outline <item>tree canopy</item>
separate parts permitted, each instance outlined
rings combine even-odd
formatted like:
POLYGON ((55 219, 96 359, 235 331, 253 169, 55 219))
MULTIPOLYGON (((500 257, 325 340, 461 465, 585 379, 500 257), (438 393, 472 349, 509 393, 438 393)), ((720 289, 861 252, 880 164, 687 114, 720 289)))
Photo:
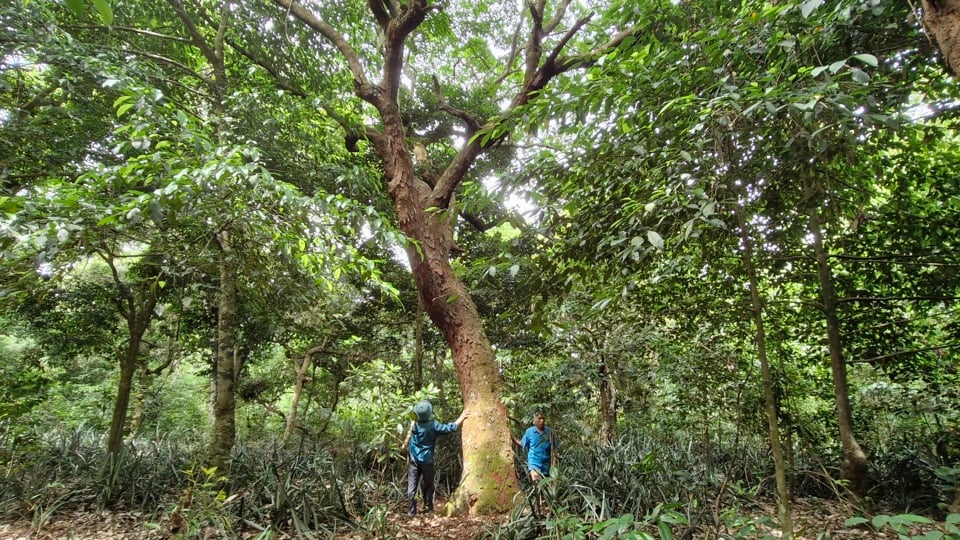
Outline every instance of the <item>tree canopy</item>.
MULTIPOLYGON (((516 509, 525 490, 554 497, 543 523, 560 537, 582 526, 636 531, 680 525, 680 515, 660 511, 686 505, 689 531, 721 530, 691 517, 691 505, 722 500, 731 486, 758 486, 781 505, 774 517, 784 537, 792 536, 790 493, 846 495, 855 505, 874 497, 908 508, 914 490, 937 519, 956 508, 959 396, 957 382, 960 203, 957 87, 948 2, 897 5, 868 0, 763 2, 571 1, 246 2, 105 0, 56 2, 19 1, 0 9, 0 295, 4 383, 0 384, 3 462, 32 462, 19 448, 51 448, 47 431, 92 429, 104 454, 93 491, 102 507, 135 497, 117 471, 139 467, 143 442, 192 433, 169 457, 192 472, 137 498, 147 506, 169 489, 222 491, 222 516, 257 476, 247 455, 274 465, 273 488, 314 475, 326 496, 294 491, 229 523, 308 534, 338 520, 370 527, 401 467, 403 429, 416 399, 431 399, 447 422, 466 409, 467 420, 439 463, 448 515, 505 515, 516 509), (514 437, 536 409, 545 410, 573 470, 530 487, 514 437), (281 474, 275 464, 310 454, 318 460, 281 474), (616 478, 617 469, 637 471, 637 479, 616 478)), ((166 526, 206 523, 182 503, 166 526)))

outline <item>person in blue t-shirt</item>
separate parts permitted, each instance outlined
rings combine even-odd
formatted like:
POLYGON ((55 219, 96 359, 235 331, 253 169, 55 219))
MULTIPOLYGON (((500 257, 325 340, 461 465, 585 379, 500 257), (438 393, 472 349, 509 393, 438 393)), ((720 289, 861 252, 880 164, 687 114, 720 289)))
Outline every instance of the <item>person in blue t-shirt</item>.
POLYGON ((429 401, 423 400, 414 405, 413 410, 417 420, 412 421, 404 445, 408 453, 408 487, 407 491, 408 507, 408 515, 413 516, 418 512, 415 499, 418 485, 422 480, 421 490, 425 514, 433 511, 435 486, 434 449, 438 435, 443 435, 455 432, 463 422, 468 415, 465 410, 453 423, 444 424, 432 419, 433 408, 429 401))
POLYGON ((552 430, 545 425, 545 420, 543 412, 537 409, 533 416, 533 425, 526 430, 522 439, 513 438, 516 445, 527 451, 527 463, 531 480, 537 481, 550 475, 550 467, 556 467, 557 457, 557 445, 552 430))

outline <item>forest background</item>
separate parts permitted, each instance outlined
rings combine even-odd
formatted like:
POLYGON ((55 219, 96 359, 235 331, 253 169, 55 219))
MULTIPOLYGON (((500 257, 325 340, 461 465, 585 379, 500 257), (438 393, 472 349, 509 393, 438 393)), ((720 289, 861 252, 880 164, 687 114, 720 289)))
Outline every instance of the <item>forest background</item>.
POLYGON ((957 7, 954 2, 598 0, 293 2, 17 0, 0 8, 0 356, 0 513, 7 522, 26 520, 35 535, 66 513, 136 512, 143 533, 182 538, 400 536, 405 525, 393 518, 405 496, 405 457, 400 445, 415 399, 432 399, 442 421, 469 410, 462 432, 439 445, 438 480, 446 514, 483 521, 470 535, 490 538, 829 537, 840 530, 930 538, 957 537, 960 389, 957 370, 960 213, 960 146, 957 135, 957 7), (509 438, 527 427, 534 409, 543 409, 563 448, 558 475, 531 486, 509 438), (840 521, 794 519, 794 507, 841 502, 840 521))

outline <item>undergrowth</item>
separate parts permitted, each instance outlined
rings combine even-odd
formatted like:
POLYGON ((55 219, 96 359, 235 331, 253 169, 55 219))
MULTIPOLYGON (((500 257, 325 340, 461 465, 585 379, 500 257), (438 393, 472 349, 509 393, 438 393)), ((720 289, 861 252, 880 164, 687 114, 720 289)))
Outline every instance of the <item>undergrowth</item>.
MULTIPOLYGON (((149 524, 175 538, 234 538, 240 535, 271 539, 286 534, 302 538, 326 538, 346 529, 370 538, 388 536, 389 515, 403 505, 406 467, 396 453, 381 453, 368 446, 301 441, 285 449, 269 442, 238 444, 229 474, 202 467, 202 446, 188 442, 204 440, 196 433, 153 439, 131 439, 121 457, 107 459, 103 437, 91 430, 78 429, 68 432, 11 436, 0 429, 0 455, 3 459, 0 486, 0 521, 29 520, 38 531, 60 511, 135 510, 146 516, 149 524)), ((708 460, 687 439, 656 440, 637 435, 624 435, 613 445, 602 447, 568 445, 554 476, 536 484, 529 483, 517 461, 523 489, 516 497, 514 513, 483 534, 488 539, 581 538, 759 538, 778 527, 774 516, 766 516, 760 504, 775 499, 770 456, 762 448, 714 449, 708 460)), ((957 538, 957 518, 945 511, 960 471, 943 462, 913 459, 913 474, 930 480, 926 493, 914 493, 911 501, 936 501, 925 506, 895 506, 905 500, 892 482, 877 482, 871 495, 851 507, 849 526, 865 526, 880 530, 909 525, 922 528, 926 537, 900 533, 902 538, 957 538)), ((795 497, 844 497, 843 489, 820 464, 800 463, 792 476, 795 497)), ((438 496, 450 495, 459 477, 459 449, 452 443, 438 454, 438 496)), ((874 475, 903 470, 904 461, 874 463, 874 475)))

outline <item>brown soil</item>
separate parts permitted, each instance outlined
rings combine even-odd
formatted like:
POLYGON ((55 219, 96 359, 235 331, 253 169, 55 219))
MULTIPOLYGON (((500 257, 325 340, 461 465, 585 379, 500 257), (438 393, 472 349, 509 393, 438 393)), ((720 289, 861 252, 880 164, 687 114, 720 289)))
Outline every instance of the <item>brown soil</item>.
MULTIPOLYGON (((0 540, 157 540, 170 538, 166 524, 149 523, 144 515, 133 512, 64 512, 54 516, 41 527, 25 522, 0 524, 0 540)), ((448 517, 432 514, 411 517, 390 511, 382 523, 380 530, 344 531, 336 537, 341 540, 355 540, 379 538, 430 540, 475 540, 483 531, 495 528, 499 522, 496 518, 448 517)), ((829 538, 837 540, 858 539, 896 539, 897 535, 887 530, 878 532, 862 527, 845 527, 844 522, 851 514, 850 506, 842 502, 822 500, 804 500, 794 502, 795 540, 814 540, 820 538, 829 538)), ((736 532, 733 528, 728 528, 710 533, 700 533, 695 537, 728 538, 736 532)), ((770 505, 758 505, 753 514, 772 516, 775 509, 770 505)), ((779 539, 780 531, 757 531, 755 536, 747 535, 740 538, 760 538, 768 534, 779 539)), ((257 537, 258 531, 252 530, 238 534, 237 538, 244 540, 257 537)), ((295 538, 289 535, 279 535, 278 540, 295 538)), ((219 538, 212 534, 209 538, 219 538)), ((910 533, 920 534, 919 530, 910 533)))

